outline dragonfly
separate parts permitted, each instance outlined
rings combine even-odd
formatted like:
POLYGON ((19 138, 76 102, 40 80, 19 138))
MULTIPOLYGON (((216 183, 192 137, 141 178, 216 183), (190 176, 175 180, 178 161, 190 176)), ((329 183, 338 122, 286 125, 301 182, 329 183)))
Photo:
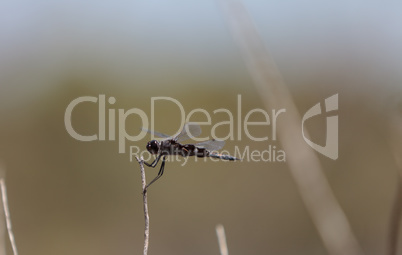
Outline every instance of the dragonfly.
POLYGON ((179 155, 185 157, 192 156, 217 158, 232 161, 241 160, 233 156, 220 154, 213 152, 221 149, 224 145, 226 141, 216 140, 214 139, 194 144, 182 144, 182 142, 191 138, 195 138, 201 134, 201 129, 198 123, 190 122, 185 124, 182 130, 176 136, 169 136, 165 134, 143 128, 143 130, 155 136, 162 138, 164 140, 152 140, 147 143, 146 148, 148 152, 156 156, 155 160, 151 163, 143 162, 149 167, 155 168, 162 157, 162 163, 157 176, 145 187, 144 192, 148 189, 150 185, 159 179, 163 174, 166 160, 166 156, 173 155, 179 155))

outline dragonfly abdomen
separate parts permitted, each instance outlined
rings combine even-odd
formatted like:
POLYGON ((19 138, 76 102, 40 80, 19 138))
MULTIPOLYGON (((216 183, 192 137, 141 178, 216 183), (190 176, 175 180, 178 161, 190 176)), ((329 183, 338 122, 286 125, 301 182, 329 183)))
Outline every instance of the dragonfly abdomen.
POLYGON ((218 154, 212 153, 208 155, 210 156, 208 157, 223 159, 223 160, 227 160, 232 161, 239 160, 241 159, 228 155, 218 154))

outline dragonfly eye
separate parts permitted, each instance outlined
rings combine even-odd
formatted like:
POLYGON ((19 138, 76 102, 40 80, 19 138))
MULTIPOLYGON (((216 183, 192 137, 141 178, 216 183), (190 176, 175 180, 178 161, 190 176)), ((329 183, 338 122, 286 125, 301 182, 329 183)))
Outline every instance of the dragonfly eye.
POLYGON ((149 142, 148 143, 146 147, 148 151, 152 154, 157 154, 159 150, 159 145, 158 141, 154 140, 153 140, 149 142))

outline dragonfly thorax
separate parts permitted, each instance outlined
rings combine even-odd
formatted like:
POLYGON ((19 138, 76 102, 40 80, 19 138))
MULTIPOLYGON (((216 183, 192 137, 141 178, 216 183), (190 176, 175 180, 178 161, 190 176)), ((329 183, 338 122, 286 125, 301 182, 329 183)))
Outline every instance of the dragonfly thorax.
POLYGON ((160 149, 160 142, 156 140, 152 140, 148 142, 146 147, 149 153, 150 152, 152 154, 158 154, 158 153, 160 149))

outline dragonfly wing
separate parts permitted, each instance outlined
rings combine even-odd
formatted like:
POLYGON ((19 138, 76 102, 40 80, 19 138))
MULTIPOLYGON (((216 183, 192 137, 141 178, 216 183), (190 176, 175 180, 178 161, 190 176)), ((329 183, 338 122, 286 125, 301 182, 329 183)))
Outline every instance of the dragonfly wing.
POLYGON ((171 136, 158 132, 144 128, 142 128, 142 130, 147 132, 155 136, 157 136, 163 138, 167 138, 171 137, 171 136))
POLYGON ((203 147, 210 151, 216 151, 222 149, 225 143, 225 141, 218 140, 212 139, 214 140, 211 140, 195 144, 195 146, 199 147, 203 147))
POLYGON ((201 127, 196 123, 190 122, 185 124, 182 130, 175 138, 176 141, 178 142, 185 141, 185 140, 199 136, 201 133, 201 127))

